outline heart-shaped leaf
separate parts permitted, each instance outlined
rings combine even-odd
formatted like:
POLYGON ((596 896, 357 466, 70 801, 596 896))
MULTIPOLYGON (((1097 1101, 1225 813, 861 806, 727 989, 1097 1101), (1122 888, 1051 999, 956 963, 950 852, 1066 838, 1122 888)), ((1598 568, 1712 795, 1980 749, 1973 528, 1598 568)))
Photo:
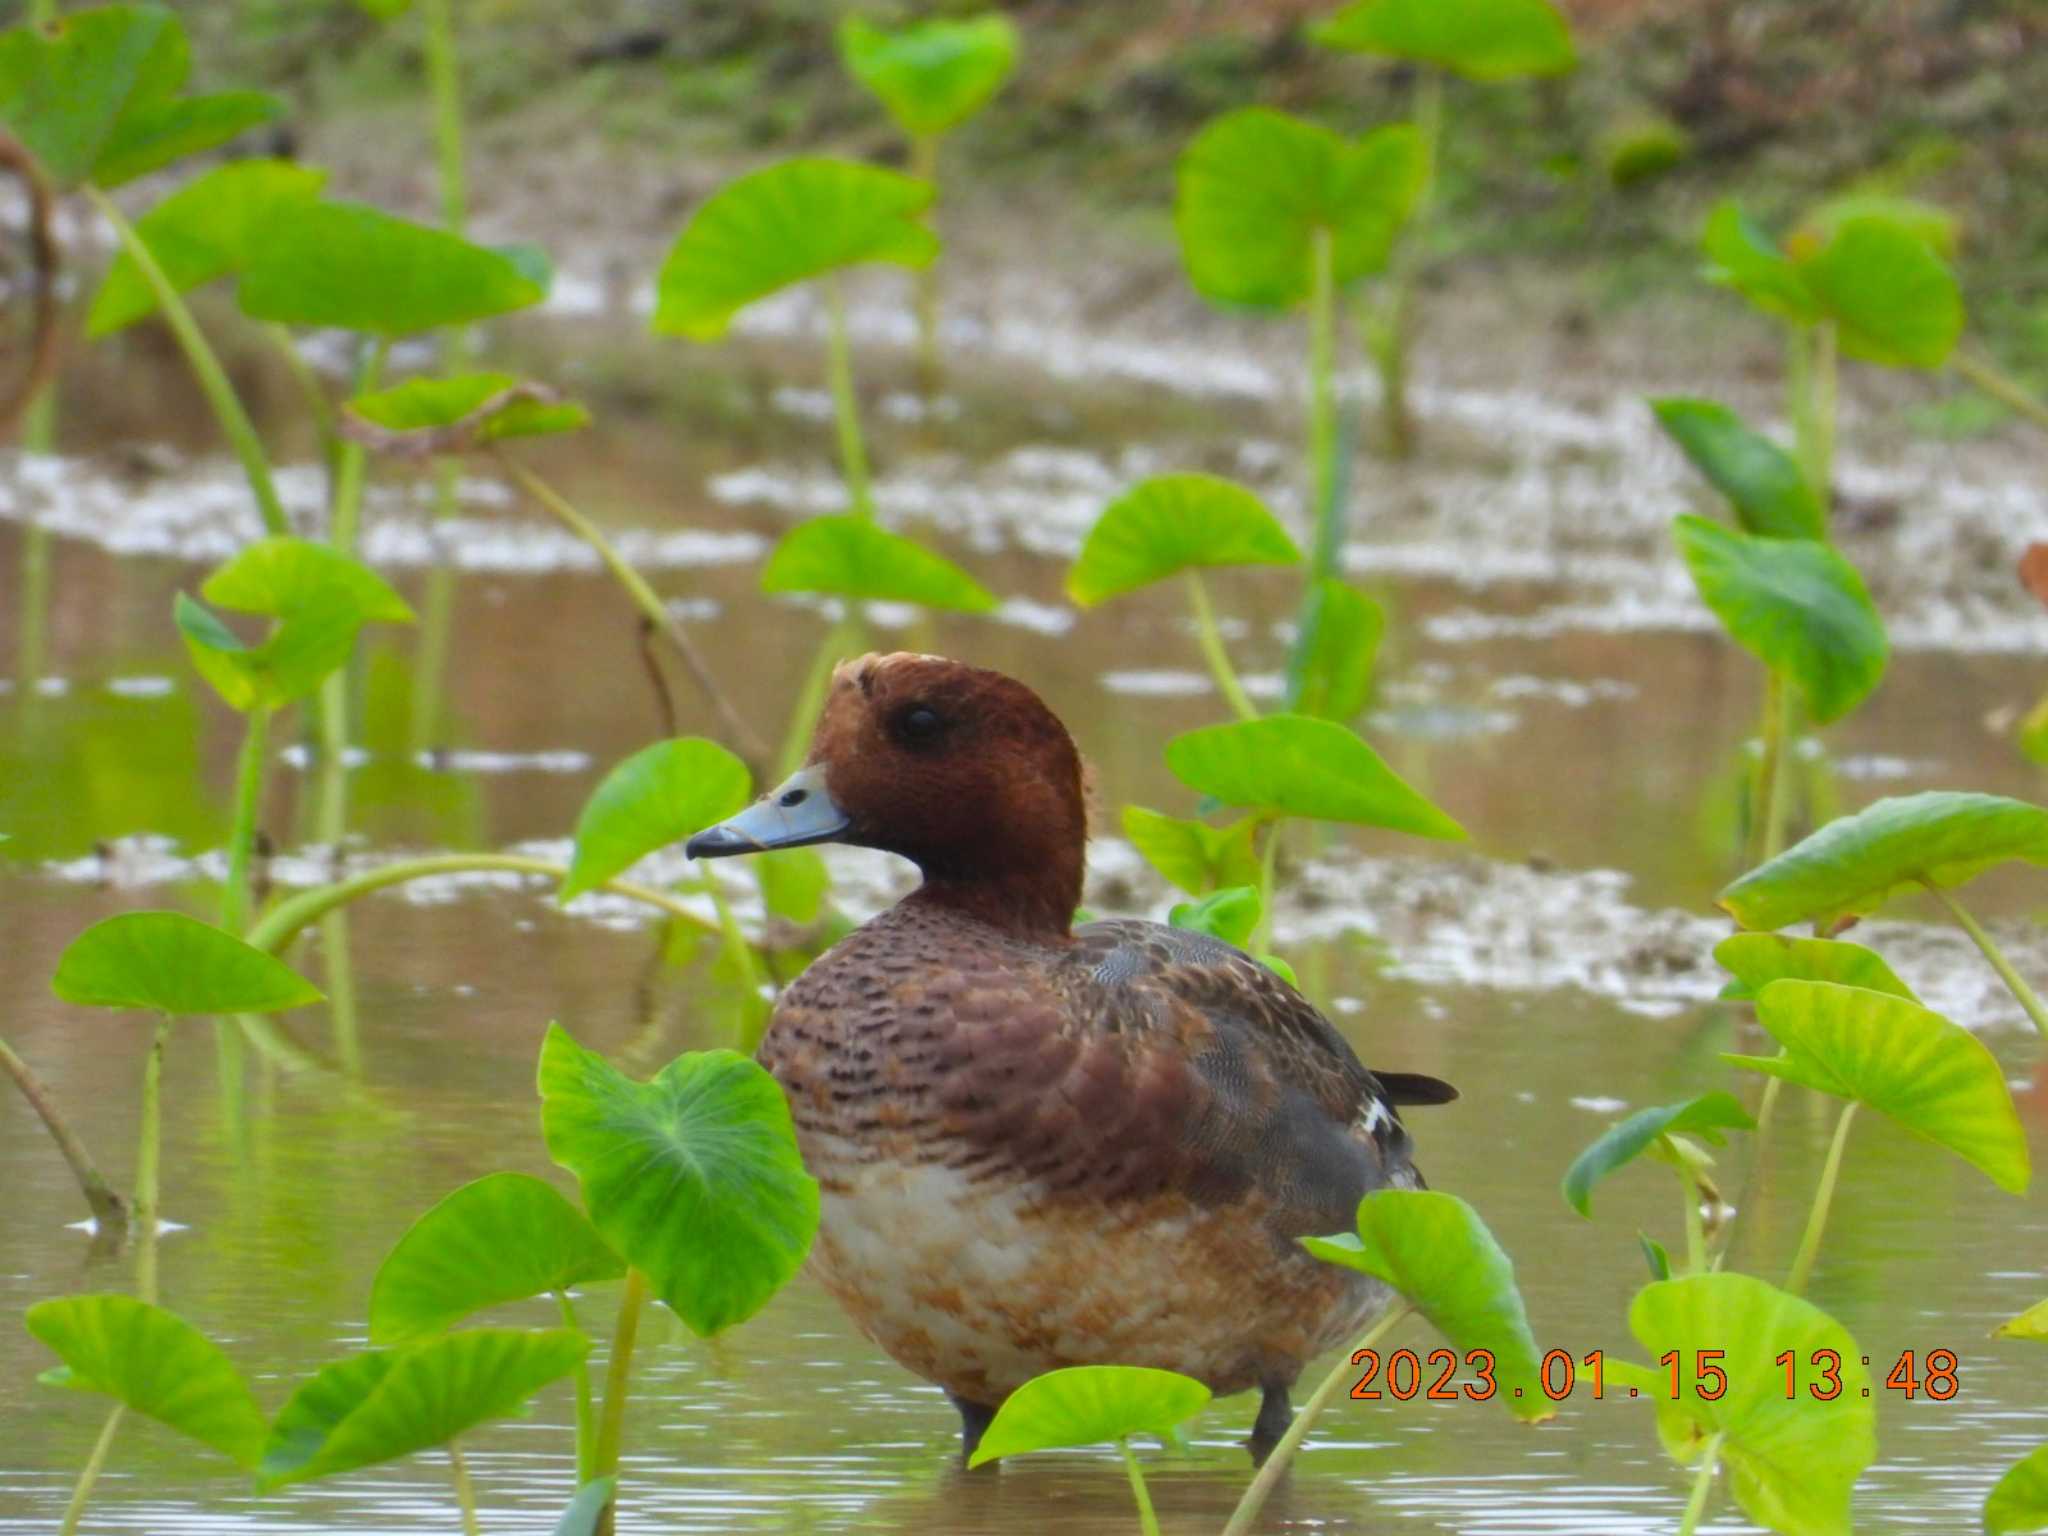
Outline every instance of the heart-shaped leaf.
POLYGON ((580 1211, 548 1183, 528 1175, 500 1171, 452 1192, 418 1219, 383 1261, 373 1283, 369 1307, 370 1338, 380 1345, 402 1345, 439 1332, 486 1308, 624 1275, 624 1266, 580 1211))
POLYGON ((849 266, 877 262, 921 269, 937 257, 940 243, 922 219, 934 193, 929 183, 872 165, 827 158, 798 158, 735 179, 708 198, 680 233, 659 273, 653 331, 709 342, 723 336, 737 311, 784 288, 849 266))
POLYGON ((1236 886, 1220 890, 1196 901, 1177 904, 1170 911, 1169 922, 1173 927, 1204 934, 1240 948, 1246 945, 1258 923, 1263 908, 1258 890, 1251 886, 1236 886))
POLYGON ((29 1307, 23 1318, 28 1331, 55 1352, 65 1364, 43 1372, 38 1379, 48 1385, 106 1394, 136 1411, 220 1451, 247 1469, 255 1465, 266 1434, 265 1420, 244 1377, 217 1345, 186 1321, 164 1308, 121 1294, 96 1294, 43 1301, 29 1307))
POLYGON ((1198 821, 1178 819, 1131 804, 1121 815, 1123 833, 1162 877, 1193 897, 1221 887, 1258 885, 1262 876, 1253 843, 1258 819, 1246 818, 1219 829, 1198 821))
POLYGON ((1568 1169, 1561 1186, 1565 1200, 1583 1216, 1590 1217, 1590 1194, 1595 1184, 1631 1161, 1663 1137, 1678 1134, 1696 1134, 1718 1146, 1725 1140, 1720 1133, 1725 1128, 1754 1129, 1754 1120, 1732 1095, 1717 1090, 1681 1103, 1644 1109, 1617 1123, 1584 1150, 1568 1169))
POLYGON ((1731 884, 1720 894, 1719 903, 1747 929, 1778 929, 1794 923, 1873 913, 1899 892, 1924 884, 1947 888, 1962 885, 1984 871, 2013 859, 2048 866, 2048 810, 2006 797, 1951 791, 1933 791, 1886 798, 1829 824, 1731 884))
POLYGON ((1444 1335, 1459 1352, 1487 1351, 1494 1363, 1499 1399, 1515 1416, 1533 1421, 1551 1417, 1557 1409, 1539 1388, 1537 1351, 1511 1262, 1474 1209, 1459 1198, 1437 1191, 1384 1189, 1365 1196, 1358 1209, 1356 1233, 1301 1239, 1316 1257, 1379 1277, 1444 1335))
POLYGON ((592 420, 586 408, 546 387, 505 373, 481 372, 449 378, 418 378, 393 388, 355 398, 345 405, 341 420, 343 434, 381 453, 414 458, 465 453, 499 440, 579 430, 592 420))
MULTIPOLYGON (((260 242, 300 207, 312 204, 324 183, 327 173, 284 160, 247 158, 217 166, 165 198, 136 222, 135 229, 174 288, 181 293, 245 270, 260 242)), ((111 334, 152 314, 158 306, 155 293, 125 249, 117 255, 92 303, 87 333, 94 338, 111 334)))
POLYGON ((1966 323, 1961 290, 1952 271, 1914 226, 1888 217, 1867 215, 1846 220, 1816 255, 1801 267, 1806 283, 1838 327, 1841 350, 1846 356, 1894 367, 1937 369, 1947 361, 1966 323))
POLYGON ((1412 213, 1428 175, 1427 158, 1418 133, 1409 124, 1388 125, 1356 141, 1269 108, 1246 108, 1224 114, 1208 124, 1184 150, 1178 164, 1175 222, 1189 279, 1203 296, 1218 303, 1284 310, 1304 301, 1312 291, 1317 231, 1330 234, 1332 278, 1339 286, 1383 270, 1396 235, 1412 213))
POLYGON ((1653 1358, 1680 1351, 1680 1395, 1669 1398, 1669 1367, 1648 1374, 1640 1389, 1654 1390, 1673 1454, 1695 1453, 1706 1437, 1721 1434, 1720 1456, 1736 1499, 1757 1524, 1796 1536, 1849 1536, 1851 1487, 1875 1454, 1874 1411, 1858 1346, 1843 1327, 1813 1305, 1750 1275, 1715 1273, 1653 1283, 1637 1294, 1630 1310, 1631 1331, 1653 1358), (1841 1382, 1839 1394, 1824 1402, 1805 1389, 1821 1382, 1815 1351, 1832 1351, 1841 1382), (1770 1363, 1789 1349, 1799 1362, 1801 1392, 1788 1398, 1783 1369, 1770 1363))
POLYGON ((1356 0, 1311 29, 1312 40, 1326 47, 1397 57, 1435 65, 1480 82, 1566 73, 1575 66, 1576 57, 1566 20, 1547 0, 1356 0))
POLYGON ((1857 219, 1876 218, 1913 236, 1944 260, 1953 260, 1959 247, 1962 221, 1947 208, 1918 199, 1889 192, 1857 191, 1834 196, 1809 209, 1786 244, 1794 251, 1809 255, 1825 246, 1846 224, 1857 219))
POLYGON ((1666 396, 1650 402, 1659 423, 1704 477, 1730 501, 1745 532, 1758 536, 1826 541, 1826 511, 1793 457, 1769 439, 1747 427, 1734 412, 1714 401, 1666 396))
POLYGON ((2030 1173, 2026 1140, 2002 1068, 1979 1039, 1942 1016, 1906 999, 1838 984, 1787 979, 1771 982, 1757 996, 1758 1021, 1785 1049, 1780 1057, 1723 1056, 1731 1064, 1797 1082, 1835 1096, 1869 1105, 1919 1135, 1953 1151, 2011 1193, 2024 1192, 2030 1173))
POLYGON ((559 895, 564 903, 607 882, 647 855, 738 812, 751 797, 751 776, 745 764, 727 749, 705 738, 687 737, 658 742, 630 756, 611 770, 586 802, 577 822, 574 856, 559 895))
POLYGON ((1848 713, 1874 689, 1885 672, 1889 652, 1883 624, 1856 569, 1829 546, 1811 540, 1758 537, 1686 514, 1674 522, 1674 536, 1702 598, 1737 643, 1798 683, 1813 721, 1823 725, 1848 713))
POLYGON ((1097 1365, 1058 1369, 1035 1377, 1011 1394, 997 1411, 970 1460, 972 1468, 1011 1455, 1125 1440, 1140 1433, 1165 1439, 1206 1406, 1212 1395, 1208 1386, 1181 1373, 1148 1367, 1097 1365))
POLYGON ((1830 982, 1886 993, 1912 1001, 1919 1000, 1878 953, 1845 941, 1790 937, 1771 933, 1742 933, 1722 941, 1714 951, 1716 960, 1736 978, 1721 995, 1730 999, 1751 998, 1772 981, 1785 978, 1830 982))
POLYGON ((2000 1325, 1994 1332, 1994 1337, 2004 1337, 2048 1341, 2048 1299, 2044 1299, 2017 1316, 2000 1325))
POLYGON ((322 202, 294 210, 260 242, 237 291, 241 308, 255 318, 296 326, 333 327, 392 338, 470 322, 537 304, 546 294, 511 258, 440 229, 402 219, 361 204, 322 202))
POLYGON ((1821 306, 1796 265, 1759 226, 1754 223, 1732 199, 1718 204, 1707 221, 1702 244, 1708 260, 1707 279, 1734 288, 1765 313, 1803 325, 1825 317, 1821 306))
POLYGON ((813 517, 785 534, 771 553, 760 582, 763 592, 826 594, 850 599, 906 602, 952 611, 982 614, 997 607, 997 599, 955 563, 903 536, 883 529, 867 518, 849 514, 813 517))
POLYGON ((77 1005, 152 1011, 170 1015, 272 1012, 319 1002, 324 995, 277 958, 212 925, 173 911, 147 911, 121 914, 96 923, 79 934, 62 953, 51 986, 57 997, 77 1005))
POLYGON ((1983 1528, 1988 1536, 2008 1536, 2012 1533, 2048 1531, 2048 1445, 2043 1445, 2022 1458, 2002 1475, 1987 1497, 1982 1513, 1983 1528))
POLYGON ((1371 697, 1374 667, 1386 623, 1382 605, 1339 580, 1327 577, 1312 586, 1302 616, 1303 635, 1290 678, 1289 710, 1344 723, 1358 715, 1371 697))
POLYGON ((963 19, 929 18, 888 32, 855 15, 842 20, 837 35, 840 53, 851 75, 879 98, 899 127, 911 137, 928 137, 946 133, 980 111, 1010 77, 1016 63, 1017 35, 1013 24, 998 12, 963 19))
POLYGON ((795 1274, 808 1251, 819 1218, 819 1187, 804 1171, 784 1093, 771 1077, 750 1059, 728 1050, 686 1053, 645 1084, 628 1078, 552 1024, 540 1056, 543 1131, 551 1157, 578 1176, 593 1223, 613 1248, 649 1278, 657 1294, 699 1335, 711 1336, 752 1316, 795 1274))
POLYGON ((1185 784, 1224 803, 1261 812, 1386 827, 1423 836, 1461 841, 1464 829, 1402 781, 1358 735, 1336 722, 1285 714, 1197 729, 1172 738, 1165 751, 1168 768, 1185 784))
POLYGON ((403 1350, 367 1352, 326 1366, 294 1392, 275 1420, 257 1472, 258 1490, 267 1491, 393 1460, 445 1444, 482 1423, 517 1413, 536 1390, 572 1372, 588 1353, 589 1340, 572 1328, 532 1331, 486 1328, 445 1335, 403 1350))
POLYGON ((159 5, 112 5, 83 9, 48 29, 20 25, 0 34, 0 124, 21 141, 57 188, 67 189, 89 180, 126 125, 168 102, 183 83, 189 67, 189 47, 181 24, 173 12, 159 5))
POLYGON ((1114 499, 1096 521, 1066 579, 1069 596, 1085 607, 1200 566, 1279 565, 1300 563, 1301 553, 1257 495, 1232 482, 1203 473, 1156 475, 1114 499))
POLYGON ((247 130, 279 117, 284 109, 281 99, 263 92, 237 91, 152 102, 124 112, 93 166, 91 181, 102 188, 114 188, 186 157, 224 144, 247 130))

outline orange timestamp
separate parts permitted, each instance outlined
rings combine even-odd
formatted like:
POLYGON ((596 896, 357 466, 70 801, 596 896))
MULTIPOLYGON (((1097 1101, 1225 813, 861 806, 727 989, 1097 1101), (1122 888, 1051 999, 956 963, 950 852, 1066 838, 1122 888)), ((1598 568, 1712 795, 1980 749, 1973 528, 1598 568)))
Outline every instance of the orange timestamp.
MULTIPOLYGON (((1406 1347, 1384 1354, 1369 1348, 1353 1352, 1352 1364, 1363 1369, 1349 1394, 1355 1400, 1372 1400, 1489 1401, 1500 1393, 1494 1351, 1473 1348, 1461 1356, 1444 1347, 1422 1355, 1406 1347), (1461 1362, 1473 1379, 1458 1381, 1461 1362)), ((1924 1352, 1903 1351, 1881 1385, 1909 1400, 1921 1394, 1945 1402, 1959 1393, 1958 1359, 1952 1350, 1938 1348, 1924 1352)), ((1730 1389, 1726 1350, 1667 1351, 1657 1360, 1671 1398, 1684 1394, 1711 1402, 1723 1398, 1730 1389)), ((1781 1352, 1771 1363, 1782 1372, 1783 1395, 1788 1401, 1804 1394, 1822 1402, 1833 1401, 1846 1391, 1841 1354, 1822 1347, 1802 1357, 1794 1349, 1781 1352)), ((1536 1387, 1550 1401, 1563 1401, 1584 1386, 1595 1401, 1607 1398, 1603 1350, 1596 1349, 1577 1357, 1565 1349, 1551 1349, 1541 1358, 1536 1387)), ((1628 1398, 1642 1395, 1634 1385, 1625 1388, 1628 1398)), ((1511 1394, 1520 1398, 1526 1389, 1514 1386, 1511 1394)), ((1870 1397, 1871 1387, 1859 1386, 1861 1396, 1870 1397)), ((1858 1363, 1868 1368, 1871 1357, 1861 1356, 1858 1363)))

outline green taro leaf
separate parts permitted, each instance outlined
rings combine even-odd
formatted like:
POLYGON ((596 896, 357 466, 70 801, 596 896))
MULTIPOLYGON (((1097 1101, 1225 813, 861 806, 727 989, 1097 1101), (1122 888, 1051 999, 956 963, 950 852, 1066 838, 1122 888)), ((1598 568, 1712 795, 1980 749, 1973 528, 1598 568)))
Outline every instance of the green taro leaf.
POLYGON ((929 183, 874 166, 827 158, 797 158, 735 179, 708 198, 678 236, 659 274, 652 330, 704 342, 721 338, 737 311, 788 286, 857 264, 883 262, 910 268, 926 267, 939 254, 939 241, 922 219, 934 193, 929 183))
POLYGON ((1720 942, 1714 952, 1716 960, 1737 979, 1721 994, 1728 998, 1752 998, 1772 981, 1787 978, 1838 983, 1917 1001, 1916 997, 1879 954, 1859 945, 1843 941, 1808 938, 1790 938, 1774 933, 1740 933, 1720 942))
POLYGON ((1207 935, 1242 949, 1247 945, 1261 915, 1262 905, 1258 890, 1246 884, 1223 889, 1194 902, 1176 904, 1170 911, 1169 922, 1174 927, 1207 935))
POLYGON ((687 737, 658 742, 628 757, 611 770, 586 802, 576 826, 574 856, 559 895, 563 903, 606 883, 645 856, 735 813, 751 799, 751 776, 745 764, 728 750, 705 738, 687 737))
POLYGON ((2002 1068, 1979 1039, 1942 1016, 1904 998, 1832 983, 1785 979, 1771 982, 1757 995, 1757 1019, 1785 1050, 1779 1057, 1723 1056, 1731 1064, 1809 1086, 1825 1093, 1871 1106, 1911 1131, 1956 1153, 2010 1193, 2025 1192, 2030 1174, 2027 1144, 2002 1068))
POLYGON ((1461 826, 1403 782, 1369 745, 1344 725, 1299 715, 1281 715, 1202 728, 1173 737, 1166 749, 1167 766, 1185 785, 1225 803, 1259 812, 1384 827, 1428 837, 1462 841, 1465 835, 1461 826))
POLYGON ((888 32, 855 15, 842 20, 837 34, 840 53, 850 73, 879 99, 900 128, 913 138, 941 135, 976 114, 1000 89, 1014 71, 1018 42, 1015 28, 1005 16, 993 13, 960 20, 932 18, 888 32))
POLYGON ((753 1061, 727 1049, 686 1053, 645 1084, 629 1079, 558 1026, 550 1025, 538 1068, 544 1135, 551 1157, 578 1176, 593 1223, 615 1250, 648 1277, 658 1295, 699 1336, 712 1336, 752 1316, 793 1277, 808 1252, 819 1219, 819 1187, 803 1169, 786 1100, 778 1083, 753 1061))
POLYGON ((597 1536, 604 1512, 611 1506, 616 1494, 617 1478, 615 1474, 591 1480, 580 1488, 554 1529, 551 1536, 597 1536))
POLYGON ((1460 1198, 1437 1191, 1384 1189, 1365 1196, 1358 1209, 1356 1233, 1301 1239, 1315 1257, 1379 1277, 1445 1336, 1460 1353, 1485 1349, 1495 1361, 1500 1400, 1515 1416, 1533 1421, 1552 1417, 1557 1409, 1539 1388, 1537 1352, 1511 1262, 1474 1209, 1460 1198))
POLYGON ((1991 1536, 2048 1530, 2048 1445, 2043 1445, 2018 1461, 2003 1474, 1987 1496, 1982 1513, 1983 1529, 1991 1536))
POLYGON ((1708 280, 1734 288, 1765 313, 1799 323, 1809 323, 1823 318, 1823 309, 1794 262, 1744 212, 1732 199, 1718 204, 1709 218, 1703 239, 1708 280))
POLYGON ((321 202, 293 211, 259 245, 237 291, 242 310, 256 318, 290 325, 338 328, 391 338, 469 322, 534 305, 546 294, 511 258, 439 229, 399 218, 359 203, 321 202))
POLYGON ((1885 672, 1889 651, 1883 624, 1857 570, 1832 548, 1813 540, 1758 537, 1687 514, 1674 520, 1674 537, 1702 598, 1734 640, 1774 670, 1797 682, 1813 722, 1824 725, 1847 714, 1875 688, 1885 672))
POLYGON ((1568 73, 1577 63, 1566 19, 1546 0, 1357 0, 1311 29, 1312 40, 1326 47, 1404 58, 1442 67, 1476 81, 1493 81, 1568 73))
POLYGON ((1115 499, 1097 519, 1066 579, 1068 594, 1084 608, 1201 566, 1284 565, 1300 563, 1300 551, 1260 499, 1241 485, 1207 474, 1185 473, 1151 477, 1115 499))
POLYGON ((366 432, 344 418, 347 434, 378 450, 416 456, 463 453, 499 440, 577 430, 589 425, 592 417, 582 404, 556 396, 550 389, 501 372, 480 372, 449 378, 420 378, 347 402, 345 412, 373 430, 366 432))
POLYGON ((403 1350, 367 1352, 326 1366, 294 1392, 274 1421, 256 1476, 260 1492, 385 1462, 443 1445, 480 1424, 517 1413, 536 1390, 572 1372, 588 1353, 589 1340, 572 1328, 533 1331, 487 1328, 446 1335, 403 1350))
POLYGON ((1211 1390, 1200 1381, 1170 1370, 1122 1365, 1094 1365, 1056 1369, 1029 1380, 1003 1402, 969 1461, 972 1468, 1012 1455, 1126 1440, 1137 1433, 1167 1439, 1210 1402, 1211 1390))
POLYGON ((1731 503, 1744 530, 1750 534, 1781 539, 1827 540, 1825 509, 1793 457, 1769 439, 1747 427, 1734 412, 1714 401, 1666 396, 1649 402, 1659 423, 1700 473, 1731 503))
POLYGON ((981 614, 997 607, 997 599, 954 562, 859 515, 837 514, 810 518, 785 534, 771 553, 760 582, 763 592, 826 594, 854 600, 902 601, 952 611, 981 614))
POLYGON ((1262 875, 1253 842, 1258 823, 1257 818, 1245 818, 1219 829, 1198 821, 1178 819, 1132 804, 1122 811, 1121 828, 1142 856, 1167 881, 1193 897, 1221 887, 1258 885, 1262 875))
POLYGON ((1358 715, 1370 699, 1376 658, 1385 628, 1385 612, 1380 604, 1335 578, 1325 578, 1312 587, 1303 615, 1304 636, 1289 702, 1290 710, 1344 723, 1358 715))
POLYGON ((411 6, 411 0, 356 0, 358 7, 374 19, 388 22, 396 19, 407 12, 411 6))
POLYGON ((1561 1188, 1565 1199, 1581 1216, 1590 1217, 1590 1195, 1594 1185, 1640 1155, 1663 1137, 1685 1133, 1696 1134, 1718 1146, 1725 1140, 1720 1133, 1725 1128, 1754 1129, 1754 1120, 1732 1095, 1717 1090, 1681 1103, 1644 1109, 1617 1123, 1584 1150, 1568 1169, 1561 1188))
POLYGON ((1807 838, 1727 886, 1718 902, 1748 929, 1777 929, 1799 922, 1873 913, 1895 895, 1924 883, 1946 888, 1962 885, 1988 869, 2013 859, 2048 866, 2048 810, 2006 797, 1953 791, 1932 791, 1882 799, 1849 816, 1828 823, 1807 838))
POLYGON ((411 611, 388 584, 361 562, 319 543, 278 535, 249 545, 205 581, 201 593, 210 601, 231 610, 273 617, 277 621, 260 645, 246 646, 219 619, 181 593, 173 612, 194 665, 231 706, 241 710, 279 707, 307 694, 349 658, 361 627, 370 622, 412 622, 411 611))
MULTIPOLYGON (((137 232, 177 291, 183 292, 246 270, 260 242, 298 207, 311 205, 324 183, 327 173, 284 160, 250 159, 221 164, 170 195, 135 222, 137 232)), ((92 303, 87 333, 95 338, 111 334, 155 312, 156 296, 125 249, 117 255, 92 303)))
POLYGON ((1332 275, 1339 286, 1383 270, 1396 236, 1413 211, 1429 173, 1418 132, 1405 123, 1386 126, 1356 140, 1268 108, 1246 108, 1224 114, 1207 125, 1184 150, 1178 162, 1175 223, 1190 281, 1203 296, 1218 303, 1284 310, 1304 301, 1312 292, 1315 236, 1318 229, 1330 231, 1332 275))
POLYGON ((190 155, 215 147, 281 115, 284 104, 276 97, 261 92, 241 91, 149 103, 124 112, 94 165, 91 180, 101 188, 113 188, 190 155))
POLYGON ((1755 1523, 1792 1536, 1849 1536, 1852 1486, 1875 1454, 1875 1411, 1858 1347, 1845 1328, 1810 1303, 1751 1276, 1716 1273, 1653 1283, 1637 1294, 1630 1310, 1630 1329, 1653 1358, 1681 1350, 1680 1396, 1668 1400, 1668 1367, 1649 1373, 1643 1387, 1656 1395, 1668 1445, 1695 1453, 1705 1438, 1721 1433, 1720 1458, 1737 1501, 1755 1523), (1842 1390, 1832 1401, 1819 1401, 1806 1392, 1787 1398, 1783 1370, 1768 1364, 1787 1349, 1807 1363, 1815 1350, 1832 1350, 1839 1359, 1842 1390), (1717 1387, 1713 1377, 1695 1377, 1700 1351, 1718 1352, 1726 1387, 1717 1399, 1700 1395, 1717 1387))
POLYGON ((60 21, 52 31, 22 25, 0 33, 0 123, 21 141, 59 190, 85 182, 124 124, 168 100, 183 83, 189 67, 189 51, 182 25, 174 14, 158 4, 85 8, 60 21))
POLYGON ((402 1345, 442 1331, 479 1310, 624 1275, 624 1266, 580 1211, 548 1183, 528 1175, 500 1171, 453 1191, 414 1223, 379 1267, 369 1299, 370 1340, 381 1345, 402 1345))
POLYGON ((2048 1341, 2048 1300, 2043 1300, 1995 1329, 1993 1336, 2048 1341))
POLYGON ((23 1320, 29 1331, 65 1362, 38 1377, 46 1385, 106 1394, 139 1413, 221 1451, 246 1469, 255 1466, 266 1432, 265 1420, 244 1377, 216 1344, 175 1313, 123 1294, 98 1294, 47 1300, 28 1307, 23 1320))
POLYGON ((174 911, 130 912, 102 920, 80 933, 61 954, 51 988, 60 999, 77 1005, 150 1011, 171 1015, 273 1012, 322 1001, 324 995, 281 961, 217 927, 174 911))
POLYGON ((1945 364, 1965 325, 1964 303, 1955 275, 1914 226, 1887 217, 1863 216, 1846 220, 1822 249, 1801 267, 1806 283, 1838 326, 1841 351, 1847 356, 1890 366, 1933 369, 1945 364))
POLYGON ((1877 218, 1913 236, 1946 261, 1957 255, 1961 230, 1959 217, 1946 208, 1916 198, 1883 192, 1852 192, 1830 198, 1808 211, 1788 243, 1794 250, 1810 253, 1824 246, 1851 220, 1877 218))

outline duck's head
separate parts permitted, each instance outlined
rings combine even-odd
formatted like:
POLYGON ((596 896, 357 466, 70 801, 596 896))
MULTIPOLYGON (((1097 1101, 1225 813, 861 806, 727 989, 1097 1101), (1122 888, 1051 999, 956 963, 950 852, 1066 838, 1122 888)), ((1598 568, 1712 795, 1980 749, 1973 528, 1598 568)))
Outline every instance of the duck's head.
POLYGON ((1006 675, 933 655, 866 655, 837 667, 803 768, 738 815, 693 836, 685 847, 691 857, 716 857, 833 841, 887 850, 915 861, 926 878, 920 899, 948 906, 1008 930, 1038 936, 1066 934, 1080 895, 1086 835, 1086 807, 1081 760, 1065 727, 1031 689, 1006 675))

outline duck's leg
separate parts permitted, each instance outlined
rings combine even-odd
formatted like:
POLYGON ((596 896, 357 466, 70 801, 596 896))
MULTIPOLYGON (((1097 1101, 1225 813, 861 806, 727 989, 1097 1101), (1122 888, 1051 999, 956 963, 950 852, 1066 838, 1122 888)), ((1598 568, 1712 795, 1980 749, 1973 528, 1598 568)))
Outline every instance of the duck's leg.
POLYGON ((1262 1466, 1288 1430, 1293 1416, 1289 1402, 1289 1383, 1273 1381, 1263 1384, 1261 1405, 1247 1444, 1255 1467, 1262 1466))
POLYGON ((960 1415, 962 1427, 962 1462, 966 1462, 974 1453, 995 1413, 995 1409, 948 1392, 949 1399, 960 1415))

